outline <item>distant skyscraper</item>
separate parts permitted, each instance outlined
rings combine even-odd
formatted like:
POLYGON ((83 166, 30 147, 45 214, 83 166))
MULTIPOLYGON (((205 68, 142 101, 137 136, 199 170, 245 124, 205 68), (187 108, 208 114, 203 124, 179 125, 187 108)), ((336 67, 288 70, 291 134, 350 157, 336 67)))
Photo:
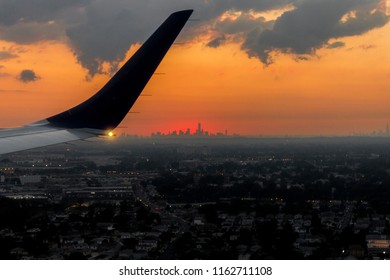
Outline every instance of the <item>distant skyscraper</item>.
POLYGON ((199 121, 198 125, 198 129, 197 129, 195 134, 198 135, 203 135, 203 131, 201 127, 201 123, 199 121))

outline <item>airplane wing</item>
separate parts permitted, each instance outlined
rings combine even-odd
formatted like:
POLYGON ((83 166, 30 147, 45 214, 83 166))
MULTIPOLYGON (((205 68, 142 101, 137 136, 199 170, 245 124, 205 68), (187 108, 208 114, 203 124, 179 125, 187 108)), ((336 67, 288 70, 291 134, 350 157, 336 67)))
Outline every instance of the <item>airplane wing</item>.
POLYGON ((180 32, 192 14, 193 10, 185 10, 171 14, 141 47, 106 84, 103 88, 90 98, 82 103, 68 110, 40 121, 18 128, 0 130, 0 155, 13 152, 19 151, 99 136, 106 135, 118 125, 128 113, 180 32))

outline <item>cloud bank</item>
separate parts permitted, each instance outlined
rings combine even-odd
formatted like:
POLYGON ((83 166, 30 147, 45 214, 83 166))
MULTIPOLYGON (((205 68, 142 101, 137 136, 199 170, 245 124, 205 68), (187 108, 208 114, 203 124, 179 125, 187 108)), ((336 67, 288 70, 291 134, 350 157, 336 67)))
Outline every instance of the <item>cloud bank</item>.
MULTIPOLYGON (((286 12, 276 20, 272 28, 257 34, 252 33, 248 33, 243 48, 247 51, 250 56, 258 57, 265 65, 273 62, 271 52, 276 51, 295 54, 314 54, 316 50, 328 45, 329 40, 341 38, 349 36, 360 35, 368 31, 385 25, 389 19, 386 15, 374 9, 380 1, 364 0, 306 0, 296 4, 296 9, 286 12)), ((337 44, 333 46, 341 46, 337 44)))
POLYGON ((109 62, 113 70, 124 57, 130 45, 139 42, 143 42, 171 12, 182 9, 195 9, 193 18, 199 18, 200 22, 192 22, 186 26, 185 38, 189 39, 197 35, 211 32, 215 36, 206 44, 210 47, 217 48, 233 40, 241 44, 242 49, 250 56, 259 58, 265 65, 274 61, 273 52, 290 53, 299 57, 313 54, 322 47, 338 48, 342 46, 342 37, 358 35, 387 24, 389 18, 378 8, 379 0, 265 0, 260 1, 246 0, 239 1, 231 0, 165 0, 145 0, 141 1, 129 0, 35 0, 0 0, 0 39, 21 44, 31 44, 36 42, 49 40, 62 41, 71 47, 80 64, 88 70, 90 76, 103 72, 103 62, 109 62), (258 15, 264 11, 284 9, 280 17, 270 20, 258 15), (230 13, 234 17, 222 17, 230 13), (330 40, 340 42, 329 44, 330 40))
MULTIPOLYGON (((14 58, 18 57, 18 56, 8 51, 0 51, 0 60, 5 60, 14 58)), ((1 66, 0 68, 2 68, 1 66)))

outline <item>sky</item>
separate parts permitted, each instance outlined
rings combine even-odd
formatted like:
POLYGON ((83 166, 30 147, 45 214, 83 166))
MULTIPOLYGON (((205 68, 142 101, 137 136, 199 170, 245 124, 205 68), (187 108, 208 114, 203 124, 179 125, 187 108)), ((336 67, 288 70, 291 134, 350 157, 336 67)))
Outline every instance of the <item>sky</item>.
POLYGON ((183 9, 194 9, 192 20, 185 27, 161 64, 134 107, 117 129, 118 133, 146 135, 158 131, 166 133, 190 128, 193 133, 200 121, 205 129, 213 133, 227 130, 229 134, 254 135, 346 135, 384 131, 390 120, 390 1, 368 0, 188 0, 109 0, 0 0, 0 127, 13 127, 31 123, 58 113, 80 103, 91 96, 104 85, 115 72, 172 12, 183 9))

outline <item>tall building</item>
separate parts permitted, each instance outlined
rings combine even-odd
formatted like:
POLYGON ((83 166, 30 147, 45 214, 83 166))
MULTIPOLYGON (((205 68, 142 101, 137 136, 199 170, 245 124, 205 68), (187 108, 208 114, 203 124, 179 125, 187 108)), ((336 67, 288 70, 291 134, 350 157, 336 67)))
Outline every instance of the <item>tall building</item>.
POLYGON ((198 126, 198 127, 195 133, 197 135, 203 135, 203 130, 201 126, 201 124, 199 121, 198 126))

